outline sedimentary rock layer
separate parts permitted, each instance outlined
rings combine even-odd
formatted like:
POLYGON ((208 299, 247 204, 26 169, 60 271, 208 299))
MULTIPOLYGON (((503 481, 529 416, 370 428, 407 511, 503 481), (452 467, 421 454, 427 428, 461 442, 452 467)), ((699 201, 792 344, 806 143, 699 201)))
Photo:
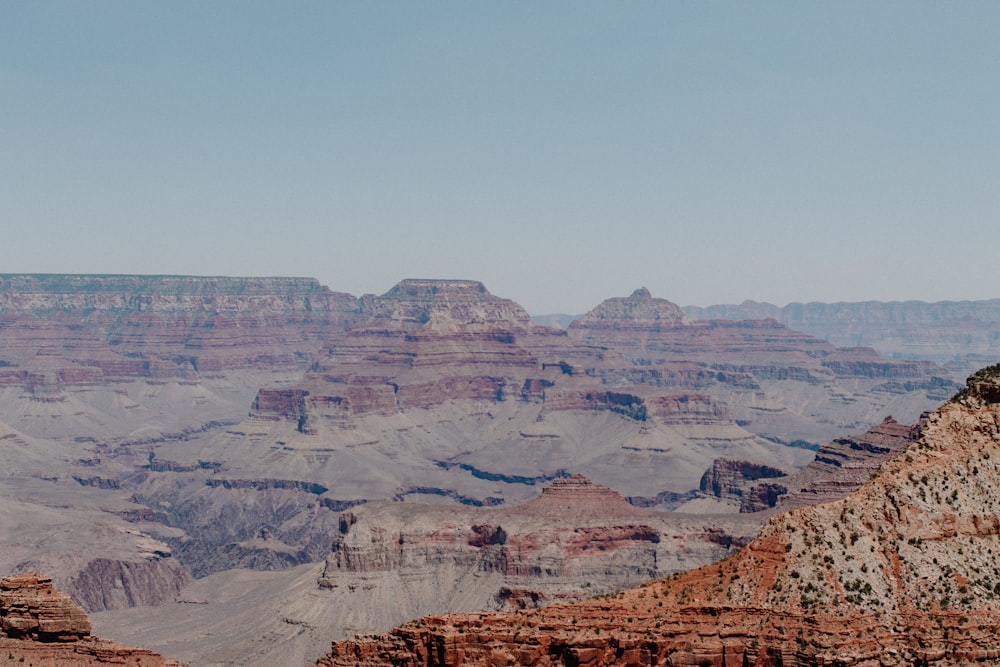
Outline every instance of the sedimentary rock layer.
POLYGON ((180 665, 151 651, 133 648, 91 636, 91 626, 86 614, 63 593, 52 587, 52 579, 37 573, 25 573, 0 580, 0 658, 6 664, 27 664, 42 667, 62 667, 109 664, 133 667, 167 667, 180 665))

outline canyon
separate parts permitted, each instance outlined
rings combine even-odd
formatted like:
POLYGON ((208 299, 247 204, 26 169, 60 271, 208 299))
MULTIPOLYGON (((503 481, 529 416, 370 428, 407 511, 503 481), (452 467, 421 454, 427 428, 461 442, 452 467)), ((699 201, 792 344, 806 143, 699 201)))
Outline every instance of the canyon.
POLYGON ((842 498, 916 437, 922 415, 962 388, 949 370, 929 360, 889 359, 868 348, 843 348, 770 320, 699 320, 643 289, 607 300, 563 330, 535 324, 523 308, 470 280, 404 280, 384 294, 353 297, 304 278, 0 275, 0 458, 3 462, 0 573, 43 571, 89 613, 100 634, 197 664, 306 664, 328 648, 330 640, 387 629, 418 616, 445 612, 534 608, 606 593, 729 557, 779 511, 842 498))
POLYGON ((753 542, 719 563, 581 602, 513 613, 457 614, 420 619, 379 636, 339 642, 317 663, 320 667, 395 665, 459 666, 490 665, 629 665, 963 665, 995 662, 1000 655, 995 629, 1000 611, 1000 571, 995 563, 1000 537, 995 494, 1000 478, 1000 366, 991 366, 970 377, 966 390, 922 421, 906 448, 852 494, 840 500, 797 509, 773 517, 753 542))

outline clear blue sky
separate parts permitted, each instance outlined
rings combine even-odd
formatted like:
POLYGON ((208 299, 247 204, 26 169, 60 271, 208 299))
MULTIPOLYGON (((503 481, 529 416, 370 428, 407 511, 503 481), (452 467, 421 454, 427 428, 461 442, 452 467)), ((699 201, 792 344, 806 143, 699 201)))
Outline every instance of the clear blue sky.
POLYGON ((996 2, 292 2, 0 1, 0 272, 144 273, 314 276, 337 291, 382 293, 404 277, 474 278, 536 313, 585 311, 606 297, 627 294, 640 285, 683 305, 759 301, 1000 298, 1000 3, 996 2))

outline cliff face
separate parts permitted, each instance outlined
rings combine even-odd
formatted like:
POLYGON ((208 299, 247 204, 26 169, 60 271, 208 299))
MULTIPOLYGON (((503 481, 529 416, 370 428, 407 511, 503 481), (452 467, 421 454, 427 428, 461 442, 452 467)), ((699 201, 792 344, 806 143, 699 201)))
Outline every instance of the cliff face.
POLYGON ((310 278, 249 278, 148 276, 0 275, 0 327, 6 332, 0 344, 0 383, 18 385, 38 394, 57 394, 65 386, 94 384, 121 378, 190 378, 199 374, 239 368, 295 368, 303 363, 301 356, 316 354, 324 337, 347 327, 358 315, 358 300, 349 295, 335 293, 310 278))
POLYGON ((864 433, 838 438, 820 447, 813 461, 802 469, 794 472, 782 471, 744 461, 718 459, 702 478, 701 491, 719 498, 728 498, 740 502, 740 512, 749 513, 763 511, 776 507, 785 510, 838 500, 855 491, 886 463, 904 450, 918 438, 925 423, 924 419, 914 425, 901 424, 888 416, 883 422, 864 433))
POLYGON ((1000 405, 994 401, 1000 369, 994 366, 970 379, 967 391, 928 417, 917 440, 852 495, 840 501, 792 511, 773 518, 755 541, 726 561, 604 598, 517 614, 457 615, 427 619, 398 628, 391 635, 336 644, 319 665, 481 665, 510 663, 522 665, 903 665, 961 665, 1000 658, 1000 641, 994 631, 1000 619, 1000 575, 995 558, 1000 549, 1000 521, 996 501, 1000 481, 1000 405))
POLYGON ((109 664, 130 666, 167 667, 180 665, 146 649, 136 649, 91 636, 91 626, 86 614, 65 595, 53 587, 51 578, 35 573, 27 573, 0 580, 0 651, 5 656, 6 664, 28 664, 43 667, 62 667, 109 664))
POLYGON ((37 574, 24 574, 0 580, 0 630, 8 638, 27 638, 39 641, 58 642, 73 641, 89 635, 91 628, 85 613, 66 596, 53 588, 51 579, 37 574))

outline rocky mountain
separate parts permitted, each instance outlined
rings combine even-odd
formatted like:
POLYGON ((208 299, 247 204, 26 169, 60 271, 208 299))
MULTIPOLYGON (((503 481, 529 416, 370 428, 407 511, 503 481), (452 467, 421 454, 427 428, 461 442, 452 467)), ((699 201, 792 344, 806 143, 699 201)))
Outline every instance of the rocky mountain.
POLYGON ((791 328, 811 334, 839 346, 868 346, 891 358, 929 359, 948 366, 952 377, 963 377, 979 366, 1000 356, 1000 299, 979 301, 946 301, 929 303, 920 301, 884 302, 793 303, 780 307, 767 303, 747 301, 737 305, 720 305, 705 307, 684 307, 685 314, 696 320, 751 320, 771 318, 791 328))
POLYGON ((1000 533, 996 504, 1000 470, 1000 366, 990 367, 969 378, 966 390, 926 418, 912 444, 851 495, 842 500, 791 511, 774 517, 754 542, 723 562, 584 602, 516 613, 457 615, 424 619, 401 627, 387 635, 338 643, 318 665, 668 665, 903 665, 959 665, 995 661, 1000 654, 995 628, 1000 610, 1000 572, 995 565, 1000 533))
POLYGON ((150 650, 134 648, 92 636, 90 623, 84 611, 66 595, 53 587, 51 578, 36 573, 24 574, 0 579, 0 659, 6 664, 24 664, 42 667, 72 667, 80 665, 122 665, 128 667, 180 667, 179 663, 166 659, 150 650))

